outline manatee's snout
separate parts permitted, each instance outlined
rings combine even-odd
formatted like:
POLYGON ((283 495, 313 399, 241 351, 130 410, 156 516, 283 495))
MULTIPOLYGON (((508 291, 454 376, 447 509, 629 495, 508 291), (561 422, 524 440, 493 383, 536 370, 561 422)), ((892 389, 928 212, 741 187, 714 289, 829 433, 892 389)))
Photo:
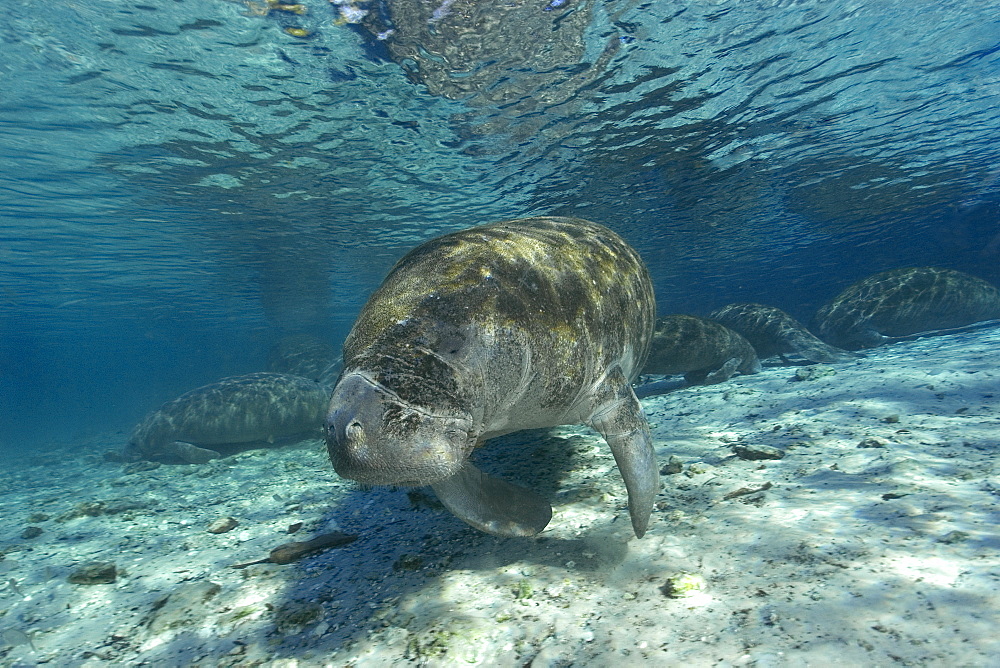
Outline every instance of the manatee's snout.
POLYGON ((458 417, 434 415, 406 404, 393 394, 363 374, 351 373, 343 377, 334 390, 325 425, 328 452, 336 472, 342 477, 370 484, 426 485, 453 475, 460 469, 474 444, 470 442, 468 421, 458 417))

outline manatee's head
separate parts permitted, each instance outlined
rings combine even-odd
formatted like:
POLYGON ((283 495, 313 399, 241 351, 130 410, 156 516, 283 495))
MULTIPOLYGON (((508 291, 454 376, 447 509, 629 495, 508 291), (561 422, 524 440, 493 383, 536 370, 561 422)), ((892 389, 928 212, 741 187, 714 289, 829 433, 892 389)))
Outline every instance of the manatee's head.
POLYGON ((354 370, 343 375, 334 390, 325 423, 326 442, 330 457, 336 471, 341 477, 368 484, 426 485, 448 478, 459 471, 475 445, 472 416, 452 406, 436 407, 404 400, 395 392, 374 380, 370 374, 354 370))

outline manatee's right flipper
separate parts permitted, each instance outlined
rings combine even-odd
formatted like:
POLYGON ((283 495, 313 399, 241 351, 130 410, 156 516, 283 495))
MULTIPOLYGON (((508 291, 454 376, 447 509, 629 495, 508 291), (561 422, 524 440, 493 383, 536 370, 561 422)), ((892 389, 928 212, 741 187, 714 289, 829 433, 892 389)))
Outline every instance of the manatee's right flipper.
POLYGON ((588 423, 604 437, 611 449, 627 489, 631 522, 636 536, 640 538, 644 535, 660 483, 649 426, 634 392, 619 367, 615 367, 604 381, 595 390, 593 400, 593 411, 588 423))
POLYGON ((175 456, 189 463, 196 464, 203 464, 215 459, 221 458, 222 454, 213 450, 198 447, 190 443, 179 441, 173 441, 164 448, 164 454, 175 456))
POLYGON ((527 489, 485 474, 467 461, 457 474, 431 485, 435 493, 444 506, 458 518, 484 532, 505 537, 521 537, 534 535, 542 531, 551 519, 552 509, 547 500, 527 489))

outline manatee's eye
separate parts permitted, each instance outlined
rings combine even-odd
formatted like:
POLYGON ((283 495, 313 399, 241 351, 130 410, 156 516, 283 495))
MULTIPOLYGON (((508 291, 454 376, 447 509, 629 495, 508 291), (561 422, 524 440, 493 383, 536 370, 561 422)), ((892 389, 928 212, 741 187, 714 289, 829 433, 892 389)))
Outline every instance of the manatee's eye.
POLYGON ((345 431, 346 437, 349 441, 357 442, 362 440, 364 436, 364 431, 359 421, 353 421, 347 426, 345 431))

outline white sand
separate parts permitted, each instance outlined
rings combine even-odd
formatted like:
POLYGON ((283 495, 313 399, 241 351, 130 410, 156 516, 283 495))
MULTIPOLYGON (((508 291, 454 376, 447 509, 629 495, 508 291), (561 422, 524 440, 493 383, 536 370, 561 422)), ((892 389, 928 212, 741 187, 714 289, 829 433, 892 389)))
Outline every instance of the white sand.
POLYGON ((1000 478, 995 460, 1000 438, 1000 328, 885 347, 816 380, 791 381, 799 367, 767 367, 763 373, 644 400, 662 463, 679 456, 684 472, 662 476, 664 488, 646 538, 631 536, 622 481, 602 440, 581 426, 510 436, 483 450, 484 466, 550 495, 556 512, 548 529, 537 539, 499 539, 478 533, 433 505, 433 496, 388 489, 365 491, 338 480, 319 441, 279 450, 243 453, 205 466, 166 466, 127 475, 100 455, 122 444, 108 440, 45 453, 30 462, 6 462, 0 483, 0 665, 301 666, 457 665, 545 666, 702 665, 800 666, 857 665, 1000 666, 1000 538, 997 531, 1000 478), (262 564, 238 570, 228 566, 264 557, 280 544, 336 528, 359 536, 355 543, 286 565, 262 564), (114 584, 78 585, 65 580, 77 565, 92 560, 113 561, 120 571, 114 584), (678 571, 704 579, 704 589, 685 598, 668 598, 661 588, 678 571), (768 445, 786 451, 782 460, 748 461, 733 456, 732 445, 768 445), (240 524, 227 534, 207 533, 211 521, 230 515, 240 524), (21 538, 28 525, 42 527, 41 536, 21 538), (292 537, 286 529, 296 521, 305 525, 292 537))

